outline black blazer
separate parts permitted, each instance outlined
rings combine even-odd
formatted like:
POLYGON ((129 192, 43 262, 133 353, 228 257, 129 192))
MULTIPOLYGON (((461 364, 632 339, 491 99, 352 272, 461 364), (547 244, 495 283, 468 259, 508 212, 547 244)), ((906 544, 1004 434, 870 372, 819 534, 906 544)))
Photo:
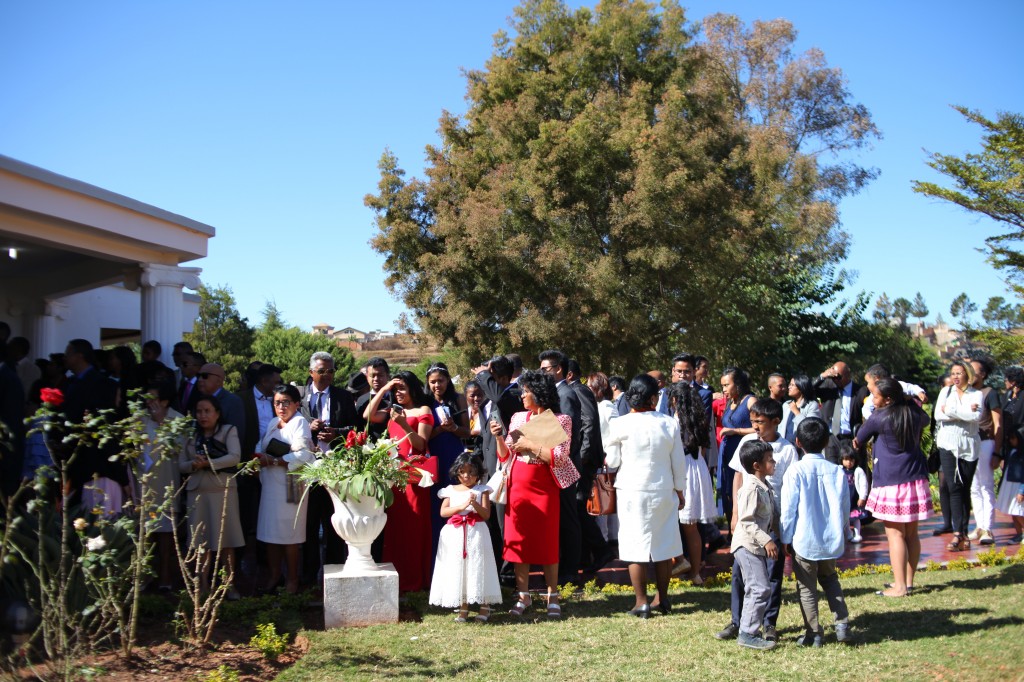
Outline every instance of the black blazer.
MULTIPOLYGON (((831 426, 837 402, 841 404, 840 393, 839 389, 831 378, 822 379, 819 377, 814 383, 817 396, 822 405, 822 418, 831 426)), ((850 420, 851 434, 855 435, 863 420, 861 408, 868 393, 866 386, 862 386, 856 382, 852 382, 852 394, 850 420)), ((840 436, 836 433, 832 435, 840 436)))
MULTIPOLYGON (((351 393, 344 389, 331 385, 328 390, 329 396, 329 412, 327 422, 329 427, 345 431, 358 428, 360 421, 357 417, 355 403, 351 393)), ((319 417, 312 416, 310 402, 314 392, 311 386, 307 384, 305 394, 302 399, 300 410, 301 414, 310 422, 319 417)), ((318 431, 311 432, 314 443, 318 441, 318 431)))
MULTIPOLYGON (((489 371, 485 370, 479 373, 476 378, 488 402, 493 406, 497 406, 498 412, 507 431, 511 421, 512 415, 525 409, 522 403, 521 390, 517 384, 509 385, 506 389, 502 389, 489 371)), ((495 437, 490 432, 488 420, 484 420, 480 427, 480 434, 485 466, 489 474, 494 472, 497 464, 496 443, 495 437)))
POLYGON ((579 399, 581 408, 580 427, 580 440, 581 476, 580 489, 589 491, 596 471, 604 464, 604 453, 600 427, 600 418, 596 398, 589 388, 578 381, 574 381, 571 386, 579 399))
POLYGON ((581 441, 582 409, 579 397, 574 388, 564 381, 558 384, 557 389, 560 400, 560 412, 570 417, 572 422, 570 450, 570 456, 577 469, 581 469, 581 441))
MULTIPOLYGON (((112 409, 116 405, 119 387, 116 382, 100 373, 96 368, 91 366, 81 378, 73 377, 66 382, 64 389, 65 400, 61 407, 66 420, 75 423, 82 423, 87 412, 94 415, 105 409, 112 409)), ((105 448, 90 445, 79 448, 77 456, 71 464, 69 472, 73 488, 78 489, 95 474, 109 478, 125 486, 128 481, 126 468, 123 463, 107 461, 110 454, 118 449, 115 443, 105 448)), ((54 429, 52 442, 61 443, 60 429, 54 429)), ((58 451, 63 451, 62 445, 58 445, 58 451)), ((71 452, 65 454, 70 457, 71 452)))

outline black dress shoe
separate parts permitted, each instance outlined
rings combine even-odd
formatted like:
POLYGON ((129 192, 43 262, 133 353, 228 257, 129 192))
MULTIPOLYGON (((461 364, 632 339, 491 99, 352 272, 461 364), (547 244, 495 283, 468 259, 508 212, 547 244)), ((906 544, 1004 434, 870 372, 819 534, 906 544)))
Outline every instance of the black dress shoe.
POLYGON ((659 601, 658 603, 651 606, 652 609, 656 609, 664 615, 669 615, 671 611, 671 605, 670 601, 666 599, 665 601, 659 601))
POLYGON ((637 617, 643 619, 648 619, 651 614, 651 608, 649 604, 645 604, 628 612, 629 614, 637 617))

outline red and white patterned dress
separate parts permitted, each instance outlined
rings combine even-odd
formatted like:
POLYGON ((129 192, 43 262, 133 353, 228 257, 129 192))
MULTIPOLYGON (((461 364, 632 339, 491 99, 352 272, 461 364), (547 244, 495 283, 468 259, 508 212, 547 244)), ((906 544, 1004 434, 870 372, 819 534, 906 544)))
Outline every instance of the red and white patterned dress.
MULTIPOLYGON (((559 556, 560 492, 580 477, 570 458, 571 417, 558 413, 556 417, 568 437, 564 443, 552 450, 552 466, 542 462, 532 463, 512 452, 513 460, 508 480, 508 502, 505 508, 504 545, 503 558, 509 562, 545 565, 558 563, 559 556)), ((531 418, 532 412, 526 411, 514 414, 508 431, 514 431, 531 418)), ((512 440, 510 435, 505 443, 511 448, 512 440)))

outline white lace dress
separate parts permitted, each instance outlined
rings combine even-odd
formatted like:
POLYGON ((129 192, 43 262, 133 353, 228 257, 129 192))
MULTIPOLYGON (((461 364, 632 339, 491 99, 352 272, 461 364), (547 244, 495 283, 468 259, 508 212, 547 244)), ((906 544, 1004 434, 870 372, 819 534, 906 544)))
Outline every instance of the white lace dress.
POLYGON ((687 455, 690 465, 687 469, 687 480, 684 497, 685 507, 679 511, 678 516, 680 524, 707 523, 713 523, 718 514, 714 496, 714 488, 707 464, 702 454, 695 459, 687 455))
MULTIPOLYGON (((495 560, 487 524, 474 513, 475 523, 469 520, 459 525, 449 519, 441 531, 429 597, 429 604, 453 609, 465 604, 501 604, 502 597, 495 560)), ((455 486, 448 486, 439 491, 438 496, 443 499, 447 497, 452 505, 460 506, 468 500, 471 490, 457 490, 455 486)), ((477 495, 492 491, 489 487, 481 484, 470 489, 477 495)), ((456 515, 466 517, 474 510, 471 506, 456 515)))

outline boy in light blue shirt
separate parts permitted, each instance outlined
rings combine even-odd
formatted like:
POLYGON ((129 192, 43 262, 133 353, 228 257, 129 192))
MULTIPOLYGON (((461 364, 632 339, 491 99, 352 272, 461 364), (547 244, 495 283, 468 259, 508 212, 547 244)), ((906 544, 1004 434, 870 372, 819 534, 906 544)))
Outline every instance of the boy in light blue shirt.
POLYGON ((837 640, 841 643, 849 642, 848 611, 836 571, 836 559, 843 554, 846 535, 849 529, 849 490, 842 467, 827 461, 821 453, 829 441, 830 431, 829 426, 822 418, 810 417, 798 424, 796 442, 806 453, 800 461, 791 466, 783 481, 781 507, 782 542, 793 559, 793 567, 806 632, 797 642, 804 646, 821 647, 825 635, 818 619, 818 583, 823 588, 828 604, 834 615, 837 640))

